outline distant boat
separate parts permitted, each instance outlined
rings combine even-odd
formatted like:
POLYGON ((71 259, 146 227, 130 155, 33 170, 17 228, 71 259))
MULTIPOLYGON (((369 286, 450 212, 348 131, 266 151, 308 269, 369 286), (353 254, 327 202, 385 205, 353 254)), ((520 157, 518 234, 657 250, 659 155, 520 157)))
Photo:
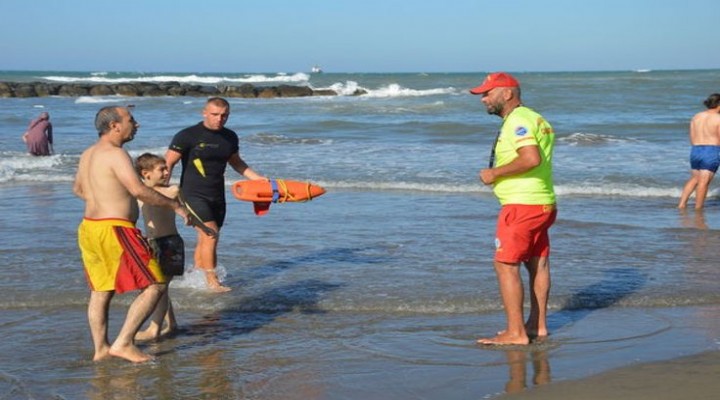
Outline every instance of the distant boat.
POLYGON ((321 73, 323 72, 321 67, 317 65, 316 65, 312 67, 311 72, 314 73, 321 73))

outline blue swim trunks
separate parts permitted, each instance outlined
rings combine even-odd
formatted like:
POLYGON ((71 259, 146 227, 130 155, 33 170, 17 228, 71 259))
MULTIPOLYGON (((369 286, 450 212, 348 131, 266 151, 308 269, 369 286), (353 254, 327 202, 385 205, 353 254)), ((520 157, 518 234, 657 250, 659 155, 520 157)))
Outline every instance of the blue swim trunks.
POLYGON ((690 161, 691 169, 696 170, 708 170, 714 173, 717 171, 720 166, 720 146, 712 145, 696 145, 691 147, 690 161))

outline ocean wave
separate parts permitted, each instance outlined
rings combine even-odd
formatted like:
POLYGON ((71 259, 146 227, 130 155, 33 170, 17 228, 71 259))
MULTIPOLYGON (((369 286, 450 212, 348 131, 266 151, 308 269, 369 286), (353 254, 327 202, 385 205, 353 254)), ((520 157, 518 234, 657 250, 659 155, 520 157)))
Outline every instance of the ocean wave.
MULTIPOLYGON (((412 314, 467 314, 502 312, 503 306, 499 298, 461 288, 454 292, 433 291, 420 293, 392 285, 370 289, 346 287, 341 295, 329 294, 338 286, 319 279, 302 281, 301 286, 295 282, 288 285, 294 290, 278 290, 274 282, 270 287, 256 280, 256 284, 245 283, 241 296, 233 298, 219 298, 212 302, 196 301, 207 293, 205 273, 187 265, 183 276, 175 278, 170 285, 174 292, 174 300, 179 309, 202 311, 222 309, 246 312, 280 312, 296 310, 305 305, 316 311, 353 313, 412 314), (319 292, 329 293, 320 300, 315 298, 319 292)), ((548 308, 552 313, 560 311, 640 307, 645 308, 705 305, 720 304, 720 294, 711 286, 679 288, 669 293, 665 289, 645 286, 645 276, 633 274, 617 277, 608 271, 613 278, 581 288, 566 287, 558 289, 549 300, 548 308)), ((14 310, 27 309, 50 310, 67 307, 81 307, 87 304, 86 294, 79 286, 60 295, 57 290, 50 288, 38 291, 17 291, 0 300, 0 310, 14 310)), ((234 286, 233 278, 228 281, 232 271, 220 264, 216 269, 220 280, 234 286)), ((132 296, 117 298, 117 304, 127 306, 133 301, 132 296)))
POLYGON ((632 138, 612 136, 612 135, 595 134, 591 133, 577 132, 564 137, 557 137, 557 142, 578 146, 602 145, 610 143, 617 143, 640 142, 639 140, 632 138))
POLYGON ((420 90, 403 87, 400 84, 394 83, 374 89, 370 89, 359 85, 356 81, 347 81, 345 82, 338 82, 327 87, 316 89, 319 90, 331 90, 341 96, 351 96, 361 91, 367 92, 363 97, 381 98, 404 97, 418 97, 439 95, 448 94, 456 94, 458 90, 452 87, 442 88, 437 88, 420 90))
MULTIPOLYGON (((492 189, 484 185, 463 183, 412 182, 402 181, 383 182, 379 181, 325 180, 317 177, 313 182, 330 190, 372 192, 410 192, 432 194, 445 194, 492 195, 492 189)), ((604 186, 589 184, 579 185, 557 185, 555 190, 558 197, 578 197, 613 198, 617 197, 634 198, 678 198, 680 194, 680 188, 651 188, 633 185, 614 185, 604 186)), ((11 162, 0 162, 0 183, 23 183, 44 182, 51 183, 72 182, 74 177, 72 168, 63 168, 59 170, 55 168, 30 168, 11 162)), ((708 194, 708 198, 720 197, 720 189, 713 189, 708 194)), ((230 186, 235 180, 228 179, 225 186, 230 186)), ((300 140, 291 142, 299 144, 307 144, 300 140)), ((141 152, 133 152, 130 156, 135 157, 141 152)), ((289 179, 296 179, 291 177, 285 177, 289 179)))
MULTIPOLYGON (((681 189, 676 187, 671 188, 665 187, 649 187, 632 184, 619 184, 605 185, 594 183, 585 183, 587 184, 567 185, 555 185, 555 191, 558 196, 588 196, 611 197, 628 197, 651 198, 674 197, 679 197, 681 193, 681 189)), ((713 196, 715 194, 711 193, 709 195, 713 196)))
POLYGON ((349 96, 354 95, 357 91, 362 89, 361 88, 356 81, 348 81, 344 83, 341 82, 335 83, 328 87, 320 88, 317 90, 331 90, 341 96, 349 96))
POLYGON ((243 141, 263 145, 275 145, 279 144, 298 145, 325 145, 332 144, 333 140, 328 139, 308 138, 294 138, 283 135, 270 133, 260 133, 252 135, 243 138, 243 141))
MULTIPOLYGON (((495 313, 503 310, 503 305, 498 298, 485 296, 460 294, 451 296, 416 297, 406 296, 384 296, 380 294, 366 296, 356 293, 340 298, 330 298, 312 302, 303 300, 305 296, 310 297, 315 296, 312 290, 307 293, 296 291, 292 293, 280 291, 263 292, 259 295, 250 287, 240 301, 212 303, 192 302, 185 301, 193 298, 197 292, 207 291, 204 276, 199 272, 191 271, 172 284, 176 294, 175 300, 183 308, 198 310, 212 310, 220 308, 243 312, 275 313, 297 310, 299 305, 305 303, 315 311, 350 313, 379 313, 387 315, 410 314, 442 314, 455 315, 462 314, 495 313)), ((578 310, 639 307, 643 308, 710 305, 720 303, 720 296, 710 292, 695 293, 675 293, 670 296, 651 293, 628 294, 620 298, 607 293, 569 294, 556 294, 550 299, 548 307, 551 312, 578 310)), ((323 284, 319 283, 318 290, 324 290, 323 284)))
MULTIPOLYGON (((317 183, 326 188, 345 190, 374 191, 401 191, 435 193, 462 194, 485 194, 492 193, 492 189, 484 185, 462 182, 439 183, 435 182, 413 182, 393 181, 389 182, 371 181, 329 181, 318 181, 317 183)), ((680 196, 680 188, 674 187, 648 187, 630 184, 619 184, 605 185, 593 183, 581 183, 583 184, 555 185, 555 191, 558 196, 582 196, 605 197, 626 197, 649 198, 676 197, 680 196)), ((709 192, 709 197, 714 197, 720 194, 720 188, 709 192)))
POLYGON ((456 92, 456 89, 451 87, 420 90, 405 88, 398 84, 392 84, 373 90, 368 90, 367 96, 380 98, 389 97, 418 97, 438 95, 448 94, 452 94, 456 92))
POLYGON ((126 96, 114 95, 116 96, 80 96, 75 100, 75 104, 93 104, 116 103, 127 103, 130 98, 126 96))
POLYGON ((24 153, 14 152, 0 152, 0 183, 17 182, 65 182, 72 181, 74 178, 71 167, 76 160, 62 155, 54 155, 46 157, 35 157, 24 153))
MULTIPOLYGON (((308 84, 311 78, 309 74, 300 72, 293 74, 279 73, 275 75, 255 74, 248 74, 236 77, 228 76, 206 76, 194 74, 184 75, 135 75, 101 72, 94 72, 86 76, 49 75, 38 77, 44 80, 62 83, 112 84, 127 83, 171 83, 210 85, 251 83, 249 84, 290 84, 297 83, 308 84)), ((341 96, 352 96, 360 92, 365 92, 365 97, 382 98, 407 97, 417 97, 456 94, 460 92, 454 87, 448 87, 425 89, 414 89, 403 86, 397 83, 393 83, 373 89, 360 86, 357 81, 347 81, 345 82, 338 82, 326 87, 314 88, 316 90, 331 90, 341 96)))
POLYGON ((310 76, 305 73, 297 73, 290 75, 281 73, 271 76, 261 74, 245 75, 241 77, 215 76, 202 76, 194 74, 186 75, 158 75, 136 76, 111 77, 106 74, 92 74, 88 77, 54 76, 42 76, 41 78, 49 81, 67 83, 107 83, 111 84, 116 83, 151 82, 156 83, 171 82, 175 82, 191 84, 204 84, 209 85, 227 83, 278 83, 309 82, 310 76))
MULTIPOLYGON (((492 195, 492 189, 477 182, 469 179, 460 180, 456 177, 448 176, 446 172, 431 175, 418 175, 417 179, 394 179, 387 177, 385 181, 359 176, 355 178, 341 179, 323 178, 322 175, 314 178, 314 182, 328 189, 347 191, 392 192, 407 192, 449 194, 492 195)), ((0 152, 0 183, 19 182, 71 182, 74 178, 78 155, 56 155, 48 157, 34 157, 18 152, 0 152)), ((560 197, 583 197, 610 198, 614 197, 637 198, 678 198, 681 193, 681 186, 649 186, 643 183, 582 181, 555 185, 556 194, 560 197)), ((259 133, 246 137, 245 141, 258 145, 331 145, 335 142, 331 139, 307 138, 297 138, 271 133, 259 133)), ((163 154, 165 147, 161 146, 129 150, 130 156, 134 158, 145 152, 163 154)), ((711 198, 720 196, 720 188, 714 188, 707 194, 711 198)), ((227 185, 231 185, 233 180, 228 178, 227 185)))
POLYGON ((491 189, 479 184, 475 185, 445 183, 441 184, 435 183, 421 183, 394 181, 390 182, 356 181, 319 181, 316 183, 326 188, 330 188, 346 190, 395 191, 423 192, 432 193, 490 193, 491 189))

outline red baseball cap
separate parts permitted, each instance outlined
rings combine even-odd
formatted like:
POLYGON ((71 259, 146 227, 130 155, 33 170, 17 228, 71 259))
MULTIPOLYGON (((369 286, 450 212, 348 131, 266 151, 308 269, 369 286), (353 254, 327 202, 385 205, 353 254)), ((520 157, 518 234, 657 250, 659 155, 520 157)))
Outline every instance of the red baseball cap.
POLYGON ((477 95, 483 94, 495 88, 500 87, 520 87, 519 83, 514 77, 507 73, 503 72, 499 72, 495 73, 490 73, 485 79, 482 84, 470 90, 470 94, 477 95))

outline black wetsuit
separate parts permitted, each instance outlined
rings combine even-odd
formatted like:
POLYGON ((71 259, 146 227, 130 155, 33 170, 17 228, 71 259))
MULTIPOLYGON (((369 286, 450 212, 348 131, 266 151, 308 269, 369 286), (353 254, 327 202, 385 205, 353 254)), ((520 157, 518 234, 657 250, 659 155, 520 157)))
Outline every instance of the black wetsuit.
POLYGON ((202 122, 176 133, 168 149, 181 153, 182 171, 180 185, 181 191, 187 202, 193 210, 204 222, 215 221, 219 227, 223 224, 226 211, 224 174, 230 157, 239 151, 239 142, 237 134, 233 131, 225 128, 215 131, 207 129, 202 122))

